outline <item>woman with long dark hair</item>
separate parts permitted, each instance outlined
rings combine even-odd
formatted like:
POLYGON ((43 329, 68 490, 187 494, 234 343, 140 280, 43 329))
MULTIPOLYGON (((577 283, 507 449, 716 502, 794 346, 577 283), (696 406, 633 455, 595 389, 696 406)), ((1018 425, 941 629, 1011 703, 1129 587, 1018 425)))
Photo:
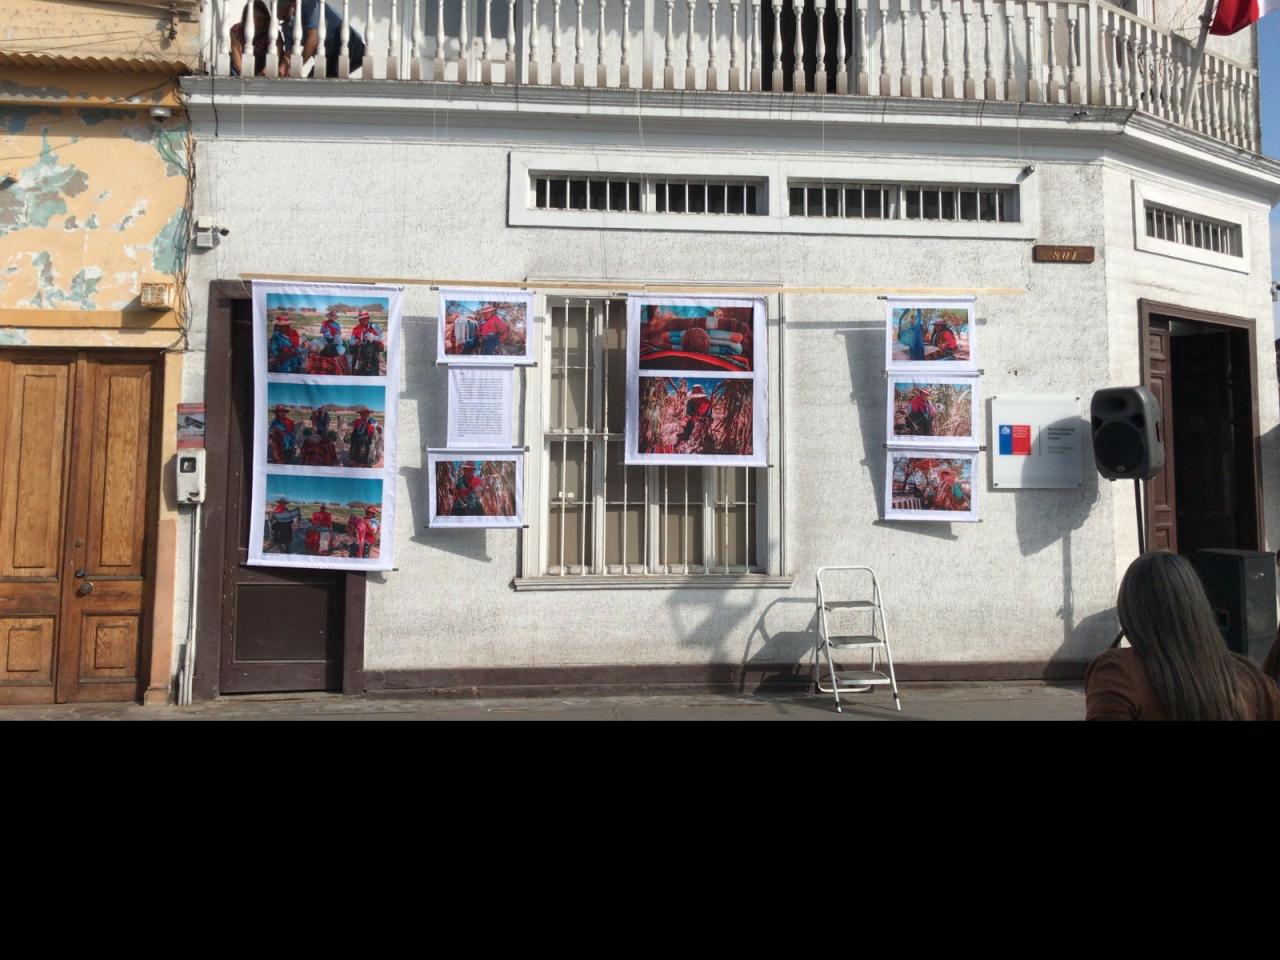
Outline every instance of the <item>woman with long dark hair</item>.
POLYGON ((1280 720, 1280 689, 1249 660, 1228 651, 1200 581, 1189 561, 1168 552, 1150 552, 1133 561, 1123 579, 1118 596, 1119 620, 1132 648, 1107 651, 1091 663, 1086 675, 1086 719, 1181 720, 1280 720))

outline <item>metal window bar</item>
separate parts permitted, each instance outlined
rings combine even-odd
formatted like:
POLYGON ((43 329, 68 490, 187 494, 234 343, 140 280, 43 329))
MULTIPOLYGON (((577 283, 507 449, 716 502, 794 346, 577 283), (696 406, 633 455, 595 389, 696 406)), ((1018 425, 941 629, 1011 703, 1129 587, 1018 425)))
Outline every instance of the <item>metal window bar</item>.
POLYGON ((746 573, 757 571, 759 478, 751 468, 626 467, 623 456, 626 391, 626 307, 622 301, 564 298, 550 304, 549 319, 553 334, 549 367, 555 393, 546 439, 548 455, 553 459, 551 476, 560 480, 550 491, 552 531, 548 551, 547 571, 553 575, 746 573), (634 518, 637 542, 633 543, 631 523, 634 518))

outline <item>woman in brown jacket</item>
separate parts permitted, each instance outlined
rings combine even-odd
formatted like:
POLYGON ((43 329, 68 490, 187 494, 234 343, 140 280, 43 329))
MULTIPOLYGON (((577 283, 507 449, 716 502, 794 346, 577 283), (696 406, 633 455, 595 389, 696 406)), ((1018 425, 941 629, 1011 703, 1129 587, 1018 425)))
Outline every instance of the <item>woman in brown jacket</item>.
POLYGON ((1132 647, 1107 651, 1091 663, 1086 675, 1086 719, 1147 720, 1280 720, 1280 689, 1250 661, 1227 650, 1198 576, 1187 561, 1169 552, 1150 552, 1134 561, 1124 576, 1117 599, 1120 623, 1132 647))

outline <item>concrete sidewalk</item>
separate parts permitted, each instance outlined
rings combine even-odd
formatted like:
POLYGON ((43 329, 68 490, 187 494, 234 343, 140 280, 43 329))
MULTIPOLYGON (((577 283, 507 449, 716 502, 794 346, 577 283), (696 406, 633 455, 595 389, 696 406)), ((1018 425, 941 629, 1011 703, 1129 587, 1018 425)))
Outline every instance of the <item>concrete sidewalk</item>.
POLYGON ((0 720, 527 720, 647 720, 652 721, 797 720, 1083 720, 1084 699, 1082 686, 1021 682, 980 683, 919 683, 899 685, 904 710, 895 712, 891 696, 885 691, 844 696, 844 713, 836 714, 831 696, 791 694, 695 695, 663 694, 602 697, 549 697, 532 699, 370 698, 322 694, 237 696, 188 707, 143 707, 133 704, 88 704, 0 707, 0 720))

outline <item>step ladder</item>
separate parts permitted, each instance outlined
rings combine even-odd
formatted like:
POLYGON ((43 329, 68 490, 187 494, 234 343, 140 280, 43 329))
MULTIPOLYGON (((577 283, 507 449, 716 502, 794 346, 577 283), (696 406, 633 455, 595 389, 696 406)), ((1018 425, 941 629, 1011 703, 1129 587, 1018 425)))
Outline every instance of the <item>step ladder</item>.
POLYGON ((887 634, 880 589, 875 572, 868 566, 824 566, 816 572, 816 595, 818 628, 813 661, 814 682, 819 692, 833 694, 837 711, 841 712, 840 693, 868 692, 878 686, 890 686, 898 711, 901 706, 887 634), (836 573, 855 575, 838 579, 864 580, 856 575, 864 573, 870 577, 871 599, 839 599, 831 590, 836 573), (866 670, 847 669, 836 671, 835 651, 857 654, 870 654, 870 667, 866 670), (870 616, 870 622, 866 633, 852 632, 842 625, 859 614, 870 616), (878 669, 878 657, 882 649, 887 672, 878 669), (821 661, 824 654, 827 670, 825 687, 821 661), (830 622, 835 619, 841 632, 833 634, 830 622))

